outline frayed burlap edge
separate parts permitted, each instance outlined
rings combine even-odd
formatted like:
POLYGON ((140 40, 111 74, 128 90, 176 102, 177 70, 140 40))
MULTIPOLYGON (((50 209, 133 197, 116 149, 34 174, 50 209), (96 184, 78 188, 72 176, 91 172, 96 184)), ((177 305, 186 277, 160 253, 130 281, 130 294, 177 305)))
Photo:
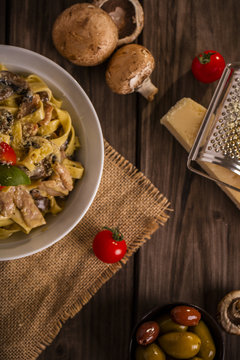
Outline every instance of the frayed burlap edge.
POLYGON ((105 139, 104 143, 105 149, 105 157, 111 160, 124 171, 150 195, 156 203, 157 201, 161 209, 161 215, 152 220, 142 234, 134 240, 132 244, 128 246, 128 250, 126 256, 118 263, 109 265, 107 269, 96 280, 89 289, 84 292, 73 305, 70 306, 68 310, 65 310, 59 313, 59 318, 53 330, 42 339, 40 344, 36 346, 35 350, 32 350, 29 355, 29 360, 35 360, 54 340, 60 331, 64 323, 69 319, 74 317, 90 300, 97 292, 117 271, 121 269, 123 264, 126 264, 130 257, 138 250, 141 245, 143 245, 160 226, 165 224, 169 217, 168 212, 173 210, 169 208, 170 204, 167 198, 163 196, 156 187, 152 184, 148 178, 133 165, 116 151, 105 139))

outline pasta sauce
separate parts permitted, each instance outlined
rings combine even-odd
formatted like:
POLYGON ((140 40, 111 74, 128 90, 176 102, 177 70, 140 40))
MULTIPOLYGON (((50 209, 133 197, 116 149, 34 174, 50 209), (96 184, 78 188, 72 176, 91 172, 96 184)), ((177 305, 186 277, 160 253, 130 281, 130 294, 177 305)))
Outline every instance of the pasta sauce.
POLYGON ((39 76, 32 74, 25 77, 8 71, 4 66, 0 64, 0 141, 9 144, 15 151, 17 160, 16 165, 28 175, 31 180, 31 185, 5 186, 0 192, 0 239, 5 238, 17 231, 28 233, 33 229, 46 223, 45 217, 46 213, 58 214, 62 209, 62 202, 73 188, 75 180, 83 177, 84 167, 78 162, 73 160, 74 152, 80 145, 73 126, 70 114, 62 108, 62 101, 55 98, 51 90, 39 76))

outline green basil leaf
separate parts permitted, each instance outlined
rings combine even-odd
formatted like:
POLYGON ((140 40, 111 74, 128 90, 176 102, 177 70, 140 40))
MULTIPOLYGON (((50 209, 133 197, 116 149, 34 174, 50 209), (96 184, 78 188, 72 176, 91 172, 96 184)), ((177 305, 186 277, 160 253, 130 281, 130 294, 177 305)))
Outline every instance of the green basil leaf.
POLYGON ((16 166, 10 166, 5 164, 1 164, 0 167, 0 185, 3 186, 8 186, 23 185, 27 185, 31 183, 30 179, 25 172, 16 166))

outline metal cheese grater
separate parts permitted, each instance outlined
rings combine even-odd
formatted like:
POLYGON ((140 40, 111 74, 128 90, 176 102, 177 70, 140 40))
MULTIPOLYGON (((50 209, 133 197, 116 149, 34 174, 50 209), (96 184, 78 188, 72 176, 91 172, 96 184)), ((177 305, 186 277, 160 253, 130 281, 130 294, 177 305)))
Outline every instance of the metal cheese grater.
POLYGON ((212 180, 236 190, 240 191, 240 63, 233 63, 227 65, 218 84, 194 143, 189 155, 187 165, 189 169, 212 180), (202 169, 206 168, 206 172, 202 169))

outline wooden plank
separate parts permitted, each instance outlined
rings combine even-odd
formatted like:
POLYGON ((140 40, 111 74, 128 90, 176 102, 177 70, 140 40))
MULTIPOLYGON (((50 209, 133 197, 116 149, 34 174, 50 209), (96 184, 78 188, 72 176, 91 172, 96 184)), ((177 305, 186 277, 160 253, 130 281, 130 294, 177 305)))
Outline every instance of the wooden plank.
MULTIPOLYGON (((143 35, 143 44, 151 50, 156 60, 156 69, 152 76, 153 82, 159 86, 159 93, 152 104, 147 104, 144 99, 140 99, 141 129, 140 135, 141 151, 141 169, 170 200, 174 211, 168 224, 154 236, 152 240, 139 251, 138 268, 135 281, 138 285, 135 295, 136 302, 135 317, 138 318, 153 307, 176 301, 188 301, 202 306, 214 316, 218 302, 227 292, 239 287, 240 274, 239 276, 240 265, 238 260, 240 251, 239 232, 239 211, 215 184, 189 172, 186 168, 187 154, 165 128, 159 125, 159 120, 177 100, 187 95, 207 106, 216 84, 208 85, 197 82, 193 77, 190 70, 193 57, 199 52, 207 49, 216 49, 224 55, 227 61, 236 60, 237 55, 233 45, 237 42, 240 25, 235 12, 236 2, 230 0, 226 6, 221 2, 210 2, 203 0, 198 2, 180 1, 171 2, 165 1, 147 0, 144 7, 146 20, 143 35), (221 25, 226 22, 226 14, 229 15, 227 27, 221 25)), ((239 358, 240 342, 235 337, 226 336, 227 357, 235 360, 239 358)))
MULTIPOLYGON (((136 130, 136 95, 126 97, 113 94, 105 83, 104 75, 106 63, 94 68, 82 68, 72 64, 59 55, 52 44, 51 35, 51 29, 54 21, 60 12, 76 1, 52 1, 24 0, 24 12, 22 8, 23 3, 16 0, 11 0, 11 23, 10 44, 25 47, 48 57, 66 69, 79 82, 90 98, 98 114, 105 138, 122 154, 131 161, 135 162, 136 130)), ((68 321, 54 342, 40 355, 39 360, 52 360, 62 358, 78 359, 82 358, 87 359, 105 359, 109 357, 125 359, 131 327, 126 319, 131 319, 131 311, 133 288, 133 259, 131 259, 125 267, 96 294, 93 298, 74 319, 68 321)))
MULTIPOLYGON (((231 290, 239 287, 240 279, 238 224, 239 213, 231 202, 214 183, 189 173, 186 169, 187 154, 165 129, 159 125, 159 118, 182 96, 189 96, 207 106, 215 86, 200 84, 193 79, 190 69, 192 57, 207 46, 218 49, 225 57, 227 61, 239 60, 236 46, 239 27, 237 2, 233 0, 226 2, 209 2, 205 0, 193 2, 179 0, 174 2, 153 0, 145 0, 145 29, 140 41, 152 51, 157 61, 156 69, 152 76, 153 82, 159 86, 159 93, 152 105, 134 94, 126 97, 112 94, 105 84, 104 75, 106 64, 93 68, 81 68, 71 64, 60 56, 54 48, 51 39, 51 29, 55 18, 61 11, 75 2, 66 0, 57 2, 30 0, 22 2, 11 0, 8 3, 9 14, 7 20, 10 27, 8 37, 10 45, 22 46, 47 56, 65 68, 77 79, 91 99, 99 115, 105 138, 118 150, 131 161, 138 164, 145 173, 172 202, 174 213, 166 226, 158 232, 148 244, 144 245, 136 257, 135 266, 133 259, 112 279, 102 288, 74 319, 68 321, 56 339, 38 359, 69 359, 73 360, 82 358, 91 360, 125 359, 132 322, 132 317, 136 319, 153 306, 179 300, 189 301, 203 306, 214 315, 217 303, 224 294, 231 290), (133 283, 134 265, 136 269, 133 283)), ((232 360, 236 360, 240 349, 238 338, 226 336, 227 356, 232 360)), ((1 29, 5 29, 3 12, 1 7, 1 29)), ((5 43, 5 32, 0 32, 0 40, 5 43)))
POLYGON ((6 25, 7 27, 6 20, 6 0, 1 0, 0 3, 1 8, 0 15, 0 42, 1 44, 5 44, 6 42, 6 25))

